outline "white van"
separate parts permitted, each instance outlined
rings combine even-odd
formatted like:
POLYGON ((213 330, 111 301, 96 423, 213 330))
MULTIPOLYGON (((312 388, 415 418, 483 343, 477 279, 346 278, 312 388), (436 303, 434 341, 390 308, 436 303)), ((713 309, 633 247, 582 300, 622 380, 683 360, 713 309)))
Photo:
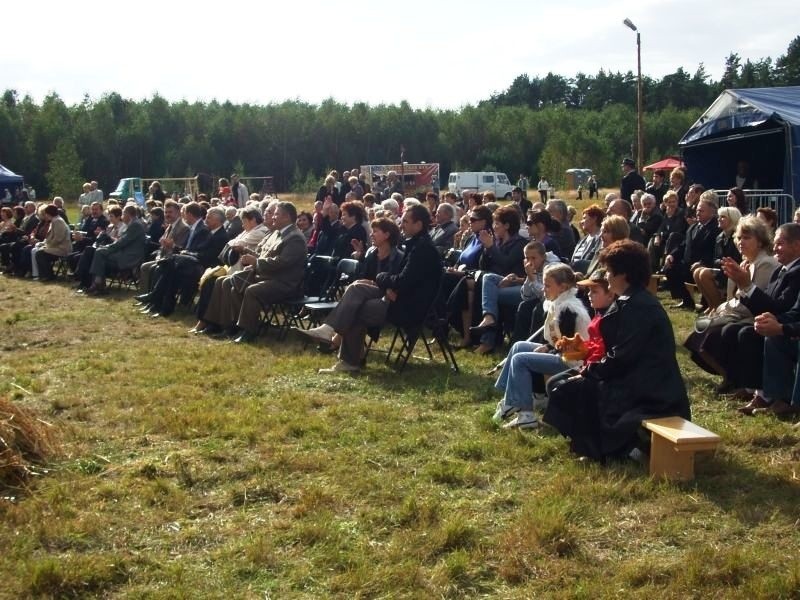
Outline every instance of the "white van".
POLYGON ((454 172, 449 174, 448 185, 448 190, 457 194, 460 196, 463 190, 471 190, 481 192, 486 192, 490 191, 494 193, 498 199, 511 199, 513 186, 505 173, 493 172, 454 172))

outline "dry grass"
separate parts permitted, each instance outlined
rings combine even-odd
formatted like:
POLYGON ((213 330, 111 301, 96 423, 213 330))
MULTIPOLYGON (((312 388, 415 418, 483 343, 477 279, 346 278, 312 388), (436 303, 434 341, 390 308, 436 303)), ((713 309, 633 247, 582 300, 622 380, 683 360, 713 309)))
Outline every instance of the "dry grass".
POLYGON ((49 459, 57 454, 56 436, 52 425, 32 415, 30 411, 17 405, 5 398, 0 398, 0 488, 18 488, 25 485, 31 476, 39 475, 49 459))

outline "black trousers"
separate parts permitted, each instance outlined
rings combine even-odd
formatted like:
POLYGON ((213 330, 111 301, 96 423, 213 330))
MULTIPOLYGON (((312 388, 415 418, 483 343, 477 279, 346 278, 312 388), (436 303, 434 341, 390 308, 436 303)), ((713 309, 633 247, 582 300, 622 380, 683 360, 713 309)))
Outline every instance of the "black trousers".
POLYGON ((764 345, 764 338, 756 332, 752 324, 742 323, 733 323, 723 327, 721 333, 721 365, 725 370, 727 380, 738 388, 746 388, 759 389, 763 387, 763 379, 762 372, 764 345))

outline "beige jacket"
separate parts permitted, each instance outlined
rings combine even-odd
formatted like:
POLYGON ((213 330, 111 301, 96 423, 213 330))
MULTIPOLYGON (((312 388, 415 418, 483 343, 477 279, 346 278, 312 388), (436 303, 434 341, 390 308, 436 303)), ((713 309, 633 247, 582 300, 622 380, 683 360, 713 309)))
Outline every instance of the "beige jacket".
POLYGON ((69 227, 61 217, 54 217, 51 222, 41 250, 50 254, 57 256, 67 256, 72 251, 71 234, 69 227))

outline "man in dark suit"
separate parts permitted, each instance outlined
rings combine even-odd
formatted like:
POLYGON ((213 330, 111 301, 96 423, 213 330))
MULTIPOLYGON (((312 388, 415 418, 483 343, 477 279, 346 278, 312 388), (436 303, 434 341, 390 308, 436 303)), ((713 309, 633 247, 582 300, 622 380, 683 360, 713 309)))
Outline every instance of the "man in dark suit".
MULTIPOLYGON (((139 299, 149 304, 141 312, 148 313, 153 317, 170 315, 174 311, 177 295, 180 290, 182 304, 188 304, 196 291, 199 280, 205 269, 218 264, 218 257, 228 240, 224 227, 225 214, 222 208, 212 207, 207 212, 205 221, 198 219, 191 223, 192 228, 185 248, 157 262, 157 279, 150 294, 139 299)), ((199 204, 192 207, 190 203, 185 210, 186 219, 193 220, 199 213, 199 204)))
MULTIPOLYGON (((779 320, 793 318, 790 311, 796 305, 800 292, 800 224, 788 223, 778 228, 774 242, 775 257, 782 266, 774 272, 766 290, 761 290, 752 283, 749 272, 731 259, 723 259, 723 271, 737 285, 741 302, 757 317, 766 313, 773 315, 779 320), (789 317, 782 316, 788 312, 789 317)), ((726 374, 725 379, 718 389, 721 393, 741 388, 760 389, 762 385, 762 366, 764 347, 764 337, 757 332, 753 325, 745 323, 733 323, 723 326, 721 333, 721 354, 719 361, 726 374)), ((761 394, 756 394, 749 404, 741 408, 742 413, 751 414, 754 409, 768 407, 761 394)))
POLYGON ((94 278, 92 285, 86 290, 86 294, 100 294, 105 293, 105 278, 109 271, 113 269, 119 270, 131 268, 139 264, 144 256, 147 241, 145 227, 138 217, 138 208, 134 205, 125 205, 122 214, 122 222, 126 224, 126 228, 116 241, 95 251, 89 271, 94 278))
POLYGON ((654 196, 658 205, 662 203, 665 193, 670 189, 666 181, 666 173, 662 170, 656 170, 653 174, 651 183, 647 184, 645 191, 646 192, 654 196))
POLYGON ((631 197, 634 191, 639 190, 644 190, 646 186, 644 178, 640 175, 636 169, 635 162, 630 158, 625 158, 622 162, 621 166, 623 173, 620 190, 620 197, 630 203, 632 202, 631 197))
POLYGON ((331 369, 321 369, 319 373, 346 372, 359 371, 364 347, 364 338, 367 328, 381 326, 388 321, 397 326, 406 327, 421 324, 438 291, 442 270, 441 259, 428 234, 431 218, 427 208, 421 205, 413 205, 406 210, 402 218, 402 228, 406 241, 406 251, 398 274, 380 273, 374 283, 362 280, 351 284, 337 307, 322 326, 306 331, 299 331, 316 341, 330 343, 335 332, 342 336, 338 362, 331 369))
MULTIPOLYGON (((764 313, 755 318, 754 329, 758 334, 764 337, 764 349, 762 367, 763 390, 760 398, 769 406, 753 408, 753 414, 762 411, 781 416, 795 415, 800 413, 800 372, 798 368, 798 357, 800 346, 800 296, 798 300, 790 310, 777 317, 771 313, 764 313)), ((756 395, 751 402, 758 402, 756 395)))
POLYGON ((710 194, 704 193, 700 200, 697 210, 697 221, 687 230, 685 239, 674 251, 666 256, 664 269, 667 279, 667 286, 673 298, 682 300, 672 308, 682 308, 694 311, 694 300, 684 284, 692 281, 692 271, 699 266, 713 267, 716 238, 719 233, 719 229, 716 217, 717 213, 717 206, 715 200, 715 195, 712 191, 710 194))

